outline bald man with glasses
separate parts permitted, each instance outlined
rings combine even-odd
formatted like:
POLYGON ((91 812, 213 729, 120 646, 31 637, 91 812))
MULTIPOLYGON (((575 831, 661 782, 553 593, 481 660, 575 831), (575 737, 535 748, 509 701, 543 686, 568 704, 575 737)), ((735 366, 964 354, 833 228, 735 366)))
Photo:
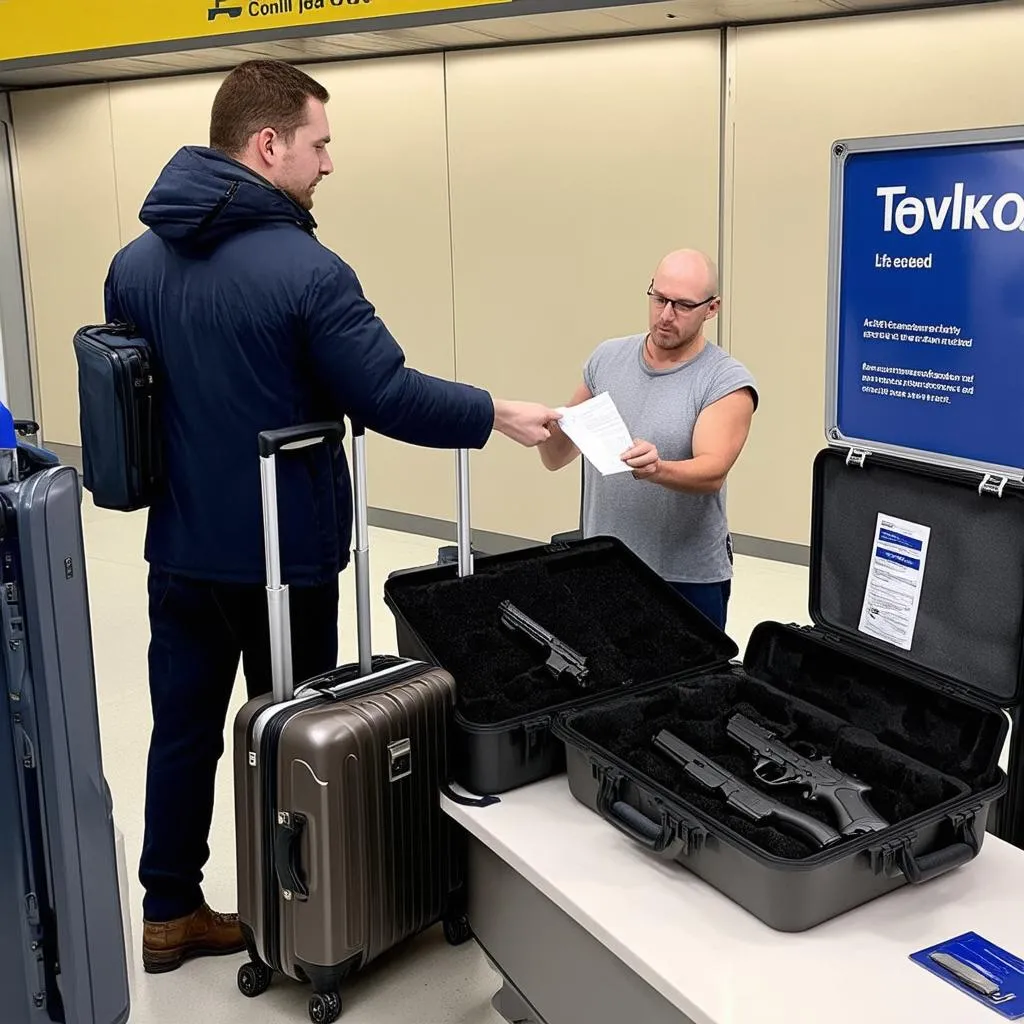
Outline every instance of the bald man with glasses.
MULTIPOLYGON (((758 398, 755 380, 744 366, 705 338, 704 326, 720 309, 717 269, 705 253, 687 249, 670 253, 661 260, 649 287, 649 327, 647 332, 604 341, 584 364, 583 379, 567 405, 577 404, 607 391, 634 435, 634 444, 621 457, 633 472, 603 476, 588 463, 584 466, 583 536, 615 535, 723 630, 733 575, 733 557, 725 506, 726 478, 746 442, 758 398)), ((557 471, 575 460, 579 450, 555 424, 549 439, 537 449, 546 468, 557 471)))

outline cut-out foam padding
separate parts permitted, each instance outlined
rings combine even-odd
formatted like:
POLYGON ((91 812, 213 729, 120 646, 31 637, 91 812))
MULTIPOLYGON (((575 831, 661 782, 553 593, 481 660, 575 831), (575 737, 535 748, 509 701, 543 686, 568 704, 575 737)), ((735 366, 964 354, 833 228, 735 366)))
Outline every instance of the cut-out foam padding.
POLYGON ((751 637, 744 662, 749 672, 814 705, 875 735, 880 742, 965 781, 976 791, 996 783, 999 759, 1007 727, 1005 716, 936 692, 900 673, 867 663, 850 652, 848 640, 843 649, 810 640, 804 633, 772 623, 762 623, 751 637))
POLYGON ((433 658, 456 678, 457 707, 468 722, 490 724, 544 711, 577 700, 727 661, 737 653, 735 645, 618 542, 605 538, 573 544, 566 549, 535 548, 478 561, 473 575, 458 579, 453 569, 430 569, 395 575, 386 582, 386 595, 398 621, 401 653, 433 658), (526 636, 509 632, 500 622, 499 603, 506 599, 588 660, 588 688, 582 691, 569 680, 556 680, 544 667, 545 651, 526 636), (407 630, 416 637, 413 644, 401 639, 407 630))
POLYGON ((784 743, 809 742, 837 768, 860 778, 872 787, 868 800, 893 825, 996 783, 1005 722, 999 713, 967 706, 848 657, 793 629, 764 623, 750 639, 746 667, 765 676, 758 679, 736 666, 623 699, 611 699, 572 714, 569 725, 594 751, 607 751, 628 764, 638 777, 648 777, 772 855, 797 860, 817 852, 814 845, 769 824, 756 824, 729 808, 720 794, 703 789, 650 743, 659 730, 666 729, 766 795, 834 826, 837 822, 826 804, 805 799, 799 786, 768 786, 754 778, 751 754, 725 732, 728 719, 736 711, 777 732, 784 743))

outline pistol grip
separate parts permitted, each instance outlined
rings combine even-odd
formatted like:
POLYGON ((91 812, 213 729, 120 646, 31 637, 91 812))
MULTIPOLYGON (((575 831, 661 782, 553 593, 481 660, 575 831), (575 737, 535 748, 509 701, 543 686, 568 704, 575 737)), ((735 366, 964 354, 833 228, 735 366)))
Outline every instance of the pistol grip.
POLYGON ((887 828, 889 823, 871 807, 865 796, 870 790, 870 786, 860 781, 845 780, 829 791, 823 791, 821 795, 831 804, 836 815, 839 831, 846 836, 878 831, 887 828))

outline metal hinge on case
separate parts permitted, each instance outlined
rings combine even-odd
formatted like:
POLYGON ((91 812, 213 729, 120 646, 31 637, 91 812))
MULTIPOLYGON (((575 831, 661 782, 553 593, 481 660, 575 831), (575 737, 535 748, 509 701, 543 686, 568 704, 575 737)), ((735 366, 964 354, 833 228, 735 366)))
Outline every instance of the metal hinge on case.
POLYGON ((1001 475, 990 473, 986 473, 980 483, 978 489, 979 495, 987 495, 999 497, 1003 497, 1003 492, 1008 481, 1007 477, 1001 475))
POLYGON ((863 468, 868 454, 867 450, 852 447, 847 451, 846 462, 846 466, 853 466, 857 468, 863 468))

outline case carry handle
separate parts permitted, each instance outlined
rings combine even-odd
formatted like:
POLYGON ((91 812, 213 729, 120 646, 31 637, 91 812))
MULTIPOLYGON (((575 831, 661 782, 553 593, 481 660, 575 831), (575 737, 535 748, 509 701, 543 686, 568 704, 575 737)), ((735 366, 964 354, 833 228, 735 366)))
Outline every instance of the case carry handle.
POLYGON ((980 847, 972 820, 961 825, 962 839, 940 849, 919 857, 914 855, 909 844, 901 849, 897 857, 900 869, 908 881, 915 885, 922 884, 950 871, 966 864, 976 857, 980 847))
POLYGON ((622 833, 653 852, 667 858, 674 857, 676 850, 679 822, 675 821, 663 806, 659 823, 618 798, 623 778, 622 774, 609 768, 601 772, 597 803, 597 812, 622 833))

